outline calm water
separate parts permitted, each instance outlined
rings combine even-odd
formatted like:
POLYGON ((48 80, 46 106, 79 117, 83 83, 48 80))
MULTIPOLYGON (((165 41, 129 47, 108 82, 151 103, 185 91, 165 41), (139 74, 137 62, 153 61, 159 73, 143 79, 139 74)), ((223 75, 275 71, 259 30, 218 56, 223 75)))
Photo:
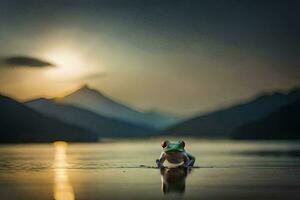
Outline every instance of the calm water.
POLYGON ((159 138, 149 140, 117 141, 94 144, 67 144, 62 143, 50 144, 18 145, 0 145, 0 192, 2 200, 10 199, 49 199, 64 200, 85 199, 89 200, 96 199, 217 199, 299 199, 300 195, 300 143, 294 142, 242 142, 220 141, 186 140, 187 148, 197 159, 196 163, 198 167, 189 172, 180 170, 161 172, 157 169, 153 168, 155 159, 160 155, 159 138))

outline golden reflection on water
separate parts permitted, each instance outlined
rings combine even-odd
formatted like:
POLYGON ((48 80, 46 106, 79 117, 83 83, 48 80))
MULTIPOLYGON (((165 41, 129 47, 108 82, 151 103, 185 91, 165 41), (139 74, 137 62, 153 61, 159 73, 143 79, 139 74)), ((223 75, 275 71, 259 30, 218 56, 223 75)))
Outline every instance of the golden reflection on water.
POLYGON ((54 169, 54 199, 57 200, 75 200, 75 195, 72 186, 69 181, 67 171, 67 157, 66 152, 68 143, 60 141, 54 143, 55 148, 54 169))

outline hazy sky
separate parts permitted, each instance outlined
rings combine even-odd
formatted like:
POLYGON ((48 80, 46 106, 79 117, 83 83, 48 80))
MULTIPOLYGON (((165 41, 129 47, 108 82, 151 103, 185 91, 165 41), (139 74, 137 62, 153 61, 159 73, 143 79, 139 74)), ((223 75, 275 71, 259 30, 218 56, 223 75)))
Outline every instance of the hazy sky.
POLYGON ((53 0, 49 1, 33 0, 0 0, 0 92, 23 100, 30 98, 42 96, 50 97, 63 95, 86 83, 93 87, 114 98, 142 109, 158 108, 163 110, 180 114, 192 114, 212 109, 250 97, 263 91, 271 91, 277 89, 287 89, 300 85, 300 24, 300 1, 277 0, 209 0, 205 1, 161 0, 138 1, 112 0, 53 0))

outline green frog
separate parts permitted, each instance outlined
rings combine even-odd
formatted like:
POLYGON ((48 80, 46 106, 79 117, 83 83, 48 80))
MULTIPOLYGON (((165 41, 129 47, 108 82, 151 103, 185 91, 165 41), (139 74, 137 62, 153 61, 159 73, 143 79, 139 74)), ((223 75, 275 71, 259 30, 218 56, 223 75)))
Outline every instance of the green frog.
POLYGON ((161 142, 161 146, 163 149, 163 151, 160 156, 156 161, 158 168, 165 168, 165 167, 169 168, 184 167, 193 167, 193 166, 195 162, 195 157, 185 151, 185 141, 171 142, 167 140, 166 140, 161 142), (167 165, 164 165, 165 161, 167 162, 167 165))

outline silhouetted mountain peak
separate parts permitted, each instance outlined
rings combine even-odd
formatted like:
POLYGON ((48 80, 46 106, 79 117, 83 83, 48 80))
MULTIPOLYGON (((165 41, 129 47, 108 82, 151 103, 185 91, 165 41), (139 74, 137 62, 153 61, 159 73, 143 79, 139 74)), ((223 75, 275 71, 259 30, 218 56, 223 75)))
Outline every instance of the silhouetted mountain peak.
POLYGON ((89 86, 90 85, 85 84, 84 85, 79 88, 79 89, 72 93, 72 94, 77 93, 93 93, 99 95, 104 96, 100 91, 93 89, 89 86))
POLYGON ((162 127, 175 122, 177 120, 166 115, 151 113, 150 114, 139 110, 125 103, 117 101, 102 93, 95 89, 91 89, 88 85, 84 85, 72 93, 67 95, 63 98, 57 99, 58 102, 72 105, 92 111, 104 116, 111 118, 122 120, 139 125, 155 128, 162 127))
POLYGON ((88 84, 85 84, 81 86, 77 91, 95 91, 95 90, 91 88, 88 84))
POLYGON ((52 102, 52 100, 50 99, 41 97, 41 98, 32 99, 25 102, 26 103, 39 102, 52 102))
POLYGON ((108 97, 101 92, 95 89, 92 89, 89 85, 85 84, 78 89, 68 94, 62 98, 57 98, 58 101, 60 101, 64 99, 72 98, 76 97, 75 98, 83 99, 82 100, 86 98, 95 98, 100 100, 101 99, 105 101, 114 101, 108 97))

